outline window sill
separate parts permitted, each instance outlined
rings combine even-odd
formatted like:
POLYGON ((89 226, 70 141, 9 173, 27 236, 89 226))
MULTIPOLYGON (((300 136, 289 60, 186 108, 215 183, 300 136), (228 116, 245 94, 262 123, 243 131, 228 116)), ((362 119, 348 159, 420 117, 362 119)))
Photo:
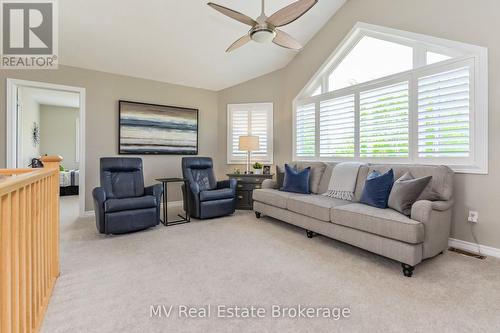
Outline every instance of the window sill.
POLYGON ((423 165, 436 166, 443 165, 448 167, 458 174, 468 174, 487 175, 488 171, 487 162, 485 166, 475 165, 460 165, 446 164, 445 162, 437 163, 433 163, 429 162, 425 163, 421 163, 408 161, 405 161, 401 159, 397 160, 377 159, 363 159, 347 158, 343 159, 307 158, 303 158, 295 157, 292 161, 299 162, 318 162, 331 163, 350 162, 354 161, 369 164, 382 164, 405 165, 423 165))

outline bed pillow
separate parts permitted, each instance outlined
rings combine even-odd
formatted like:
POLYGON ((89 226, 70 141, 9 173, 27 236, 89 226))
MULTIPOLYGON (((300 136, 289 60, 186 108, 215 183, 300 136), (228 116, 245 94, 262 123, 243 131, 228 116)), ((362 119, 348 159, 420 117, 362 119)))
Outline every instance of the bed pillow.
POLYGON ((287 164, 285 164, 285 172, 283 184, 283 187, 280 188, 281 191, 288 192, 306 194, 310 194, 309 186, 311 169, 309 166, 301 171, 298 171, 287 164))
POLYGON ((388 206, 393 209, 405 215, 410 216, 411 214, 411 208, 412 206, 428 184, 432 178, 432 176, 430 176, 419 178, 414 178, 410 172, 407 172, 400 178, 395 182, 391 191, 388 202, 388 206))
POLYGON ((369 174, 366 181, 361 197, 360 202, 364 204, 378 208, 384 209, 388 207, 388 200, 394 181, 394 173, 392 169, 386 173, 382 175, 378 171, 374 171, 369 174))

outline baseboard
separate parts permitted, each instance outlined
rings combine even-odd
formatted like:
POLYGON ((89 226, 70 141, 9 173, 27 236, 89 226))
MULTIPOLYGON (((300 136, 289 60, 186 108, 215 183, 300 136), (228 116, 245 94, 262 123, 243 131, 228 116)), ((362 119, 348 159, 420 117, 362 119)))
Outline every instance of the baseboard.
POLYGON ((490 256, 493 257, 500 258, 500 249, 488 246, 482 245, 478 245, 474 243, 468 242, 462 240, 450 238, 448 243, 450 247, 452 247, 474 253, 478 253, 478 249, 479 249, 482 255, 490 256))
POLYGON ((83 217, 91 217, 95 216, 95 214, 94 210, 88 210, 90 211, 86 211, 83 213, 83 217))
MULTIPOLYGON (((167 205, 169 208, 172 207, 182 207, 183 205, 183 201, 172 201, 167 203, 169 204, 167 205)), ((161 203, 161 208, 163 208, 163 203, 161 203)))
MULTIPOLYGON (((173 207, 171 208, 178 207, 182 207, 183 205, 183 201, 171 201, 173 202, 168 202, 168 208, 173 207)), ((84 211, 83 217, 94 217, 95 215, 95 214, 94 210, 84 211)), ((163 203, 161 203, 161 210, 163 207, 163 203)))

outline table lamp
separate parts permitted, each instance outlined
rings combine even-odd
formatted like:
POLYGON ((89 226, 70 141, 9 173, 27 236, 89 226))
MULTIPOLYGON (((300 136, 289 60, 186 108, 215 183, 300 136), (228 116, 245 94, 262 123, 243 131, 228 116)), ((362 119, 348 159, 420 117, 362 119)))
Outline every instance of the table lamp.
POLYGON ((240 136, 239 139, 239 150, 242 151, 246 151, 247 153, 247 166, 246 173, 248 174, 250 173, 251 153, 253 151, 258 151, 260 147, 259 144, 259 137, 257 136, 240 136))

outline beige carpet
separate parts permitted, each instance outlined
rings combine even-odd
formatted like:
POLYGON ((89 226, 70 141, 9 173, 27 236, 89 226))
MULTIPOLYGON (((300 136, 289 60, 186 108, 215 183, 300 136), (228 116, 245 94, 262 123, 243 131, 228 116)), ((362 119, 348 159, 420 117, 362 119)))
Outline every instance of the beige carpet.
POLYGON ((62 222, 61 273, 52 297, 42 331, 46 333, 67 332, 335 332, 498 332, 500 328, 500 261, 492 258, 482 261, 449 252, 416 267, 414 278, 403 278, 398 263, 323 237, 307 239, 303 230, 268 218, 256 220, 251 212, 240 212, 230 217, 166 228, 162 226, 146 231, 124 236, 106 237, 97 234, 93 218, 76 220, 67 211, 62 222), (338 307, 350 307, 352 315, 347 319, 336 320, 330 319, 218 319, 213 312, 210 319, 179 319, 174 312, 170 318, 150 318, 151 304, 177 305, 223 305, 260 306, 270 309, 272 305, 295 306, 300 305, 338 307))

